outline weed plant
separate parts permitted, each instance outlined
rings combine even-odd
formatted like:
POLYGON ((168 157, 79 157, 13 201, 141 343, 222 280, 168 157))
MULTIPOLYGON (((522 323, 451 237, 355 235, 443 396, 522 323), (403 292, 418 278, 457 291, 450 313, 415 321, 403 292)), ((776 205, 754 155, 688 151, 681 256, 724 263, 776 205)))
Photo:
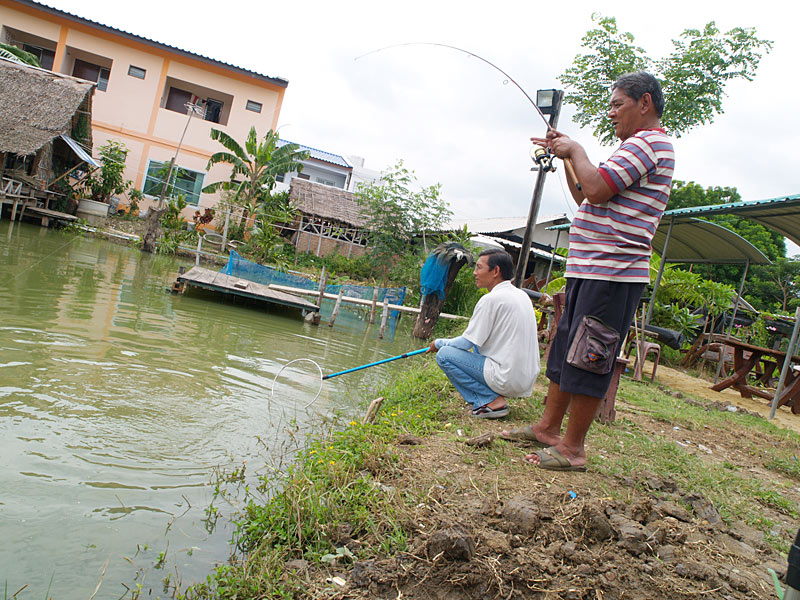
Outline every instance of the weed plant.
POLYGON ((291 598, 296 591, 295 584, 282 577, 287 560, 296 559, 318 562, 331 556, 345 559, 379 555, 390 556, 406 548, 406 535, 402 522, 402 507, 417 500, 404 492, 384 485, 381 479, 396 470, 399 458, 393 448, 398 434, 428 435, 440 428, 442 409, 441 398, 446 397, 448 382, 431 360, 411 368, 379 392, 385 399, 379 416, 373 424, 350 422, 329 436, 313 438, 278 480, 273 473, 261 477, 258 491, 269 500, 250 499, 236 525, 235 541, 239 556, 228 565, 220 567, 203 583, 186 590, 186 598, 291 598), (359 542, 350 552, 343 551, 336 532, 341 525, 351 528, 348 535, 359 542))

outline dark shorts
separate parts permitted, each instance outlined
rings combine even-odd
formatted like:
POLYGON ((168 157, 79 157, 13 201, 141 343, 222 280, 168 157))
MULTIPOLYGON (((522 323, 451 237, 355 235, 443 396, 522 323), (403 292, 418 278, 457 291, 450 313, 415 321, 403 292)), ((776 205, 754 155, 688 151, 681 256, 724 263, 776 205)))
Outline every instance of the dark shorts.
MULTIPOLYGON (((609 373, 601 375, 572 366, 566 362, 567 354, 584 315, 591 315, 617 331, 620 335, 620 344, 624 339, 626 334, 631 325, 633 317, 646 284, 642 283, 629 283, 587 279, 567 278, 566 295, 564 310, 559 320, 555 338, 552 343, 549 354, 546 375, 552 381, 558 384, 562 393, 581 394, 597 398, 604 398, 613 376, 613 368, 609 373)), ((614 355, 618 355, 620 347, 616 347, 614 355)))

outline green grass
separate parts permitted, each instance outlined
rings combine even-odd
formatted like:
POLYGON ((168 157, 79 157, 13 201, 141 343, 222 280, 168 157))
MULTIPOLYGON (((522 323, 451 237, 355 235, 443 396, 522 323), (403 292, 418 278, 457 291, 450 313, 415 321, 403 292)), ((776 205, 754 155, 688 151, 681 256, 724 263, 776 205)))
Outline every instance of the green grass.
MULTIPOLYGON (((404 525, 409 508, 424 500, 424 490, 394 489, 382 483, 394 479, 402 460, 395 441, 400 433, 420 435, 438 434, 464 440, 482 428, 479 424, 463 420, 464 406, 432 359, 415 364, 373 395, 386 398, 374 424, 366 425, 353 421, 342 425, 338 431, 313 438, 284 472, 271 471, 260 478, 259 497, 252 496, 238 521, 235 539, 239 552, 231 564, 220 567, 205 582, 187 590, 185 598, 289 598, 301 595, 302 577, 285 577, 285 561, 300 557, 314 564, 327 562, 333 555, 345 560, 391 556, 407 548, 408 540, 404 525), (344 524, 351 528, 350 535, 360 543, 349 552, 337 548, 335 531, 344 524)), ((783 537, 769 535, 779 517, 799 519, 798 507, 786 496, 786 481, 762 482, 730 458, 697 456, 690 449, 644 430, 627 413, 639 413, 663 423, 665 430, 676 426, 689 432, 701 432, 706 428, 732 435, 747 428, 758 431, 758 447, 745 448, 753 460, 795 482, 800 476, 797 460, 800 437, 758 417, 725 411, 693 399, 678 399, 654 386, 624 380, 618 394, 618 416, 614 424, 594 424, 589 436, 591 470, 609 476, 598 483, 604 495, 630 500, 636 490, 613 484, 617 476, 637 478, 644 470, 677 483, 681 492, 699 494, 712 503, 726 523, 741 520, 763 531, 767 541, 783 552, 789 547, 783 537), (776 516, 770 519, 766 510, 775 511, 776 516)), ((507 467, 515 453, 508 444, 495 444, 485 448, 465 451, 460 459, 466 463, 483 463, 489 470, 507 467)), ((540 393, 527 400, 513 400, 515 421, 520 424, 538 419, 543 410, 540 393)))

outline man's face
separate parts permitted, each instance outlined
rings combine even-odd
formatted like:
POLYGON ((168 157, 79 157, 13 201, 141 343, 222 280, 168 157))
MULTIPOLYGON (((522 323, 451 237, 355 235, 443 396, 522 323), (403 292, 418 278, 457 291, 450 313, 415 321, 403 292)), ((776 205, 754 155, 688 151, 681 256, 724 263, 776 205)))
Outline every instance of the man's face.
POLYGON ((477 288, 488 288, 493 283, 496 271, 499 270, 499 266, 492 270, 489 269, 488 260, 488 256, 480 256, 477 261, 474 270, 474 277, 477 288))
POLYGON ((630 137, 637 129, 641 127, 642 119, 640 106, 641 98, 639 102, 635 101, 618 88, 613 91, 609 104, 609 108, 608 117, 611 121, 614 128, 615 134, 620 140, 624 140, 630 137))

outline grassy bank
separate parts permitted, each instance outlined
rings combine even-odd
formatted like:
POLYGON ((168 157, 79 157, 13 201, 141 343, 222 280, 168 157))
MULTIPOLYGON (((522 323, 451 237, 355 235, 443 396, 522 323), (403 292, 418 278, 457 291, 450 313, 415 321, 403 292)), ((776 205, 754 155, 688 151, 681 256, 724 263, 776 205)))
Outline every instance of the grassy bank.
MULTIPOLYGON (((359 580, 367 598, 382 594, 379 576, 364 577, 352 566, 393 561, 386 579, 407 597, 425 597, 423 583, 411 576, 413 566, 426 565, 429 584, 450 585, 464 593, 453 597, 491 597, 523 581, 531 591, 507 597, 590 597, 563 593, 548 596, 568 583, 576 588, 598 586, 597 574, 575 579, 575 567, 554 571, 549 562, 533 575, 497 566, 517 559, 521 551, 549 553, 564 565, 562 545, 570 543, 593 552, 616 553, 625 538, 619 532, 595 539, 587 533, 586 515, 596 513, 634 516, 644 502, 651 517, 639 519, 646 530, 652 523, 665 523, 661 537, 632 557, 642 562, 638 575, 664 568, 664 575, 652 589, 632 580, 629 598, 657 597, 652 593, 691 596, 718 588, 737 598, 765 589, 766 563, 777 569, 796 531, 800 493, 800 435, 777 428, 759 417, 679 394, 657 385, 624 381, 617 397, 617 420, 609 425, 594 424, 589 436, 589 474, 550 473, 529 467, 521 459, 527 450, 498 440, 480 448, 463 443, 476 434, 499 430, 500 424, 472 420, 433 361, 428 360, 402 373, 376 394, 386 397, 380 413, 372 425, 351 422, 336 432, 312 440, 285 474, 263 478, 257 495, 268 500, 251 499, 238 522, 236 558, 185 593, 186 598, 252 598, 359 597, 359 580), (433 530, 475 522, 469 515, 475 498, 480 500, 471 570, 490 575, 488 582, 469 584, 469 571, 460 579, 451 573, 437 580, 437 565, 444 569, 441 554, 429 556, 433 530), (559 519, 555 534, 546 534, 554 519, 541 516, 541 527, 522 536, 518 526, 507 527, 505 507, 516 497, 535 497, 537 509, 556 513, 577 496, 570 520, 559 519), (715 551, 721 563, 716 574, 694 575, 695 586, 680 584, 688 578, 685 565, 702 564, 691 555, 695 545, 699 556, 730 538, 758 555, 740 557, 730 548, 715 551), (666 557, 671 534, 683 562, 670 563, 666 557), (497 531, 510 541, 491 542, 497 531), (740 561, 733 570, 723 565, 740 561), (481 518, 493 528, 482 529, 481 518)), ((513 401, 512 426, 537 418, 541 411, 541 383, 532 399, 513 401)), ((632 562, 630 548, 621 550, 620 565, 632 562)), ((606 582, 607 594, 619 593, 612 583, 606 582)))

